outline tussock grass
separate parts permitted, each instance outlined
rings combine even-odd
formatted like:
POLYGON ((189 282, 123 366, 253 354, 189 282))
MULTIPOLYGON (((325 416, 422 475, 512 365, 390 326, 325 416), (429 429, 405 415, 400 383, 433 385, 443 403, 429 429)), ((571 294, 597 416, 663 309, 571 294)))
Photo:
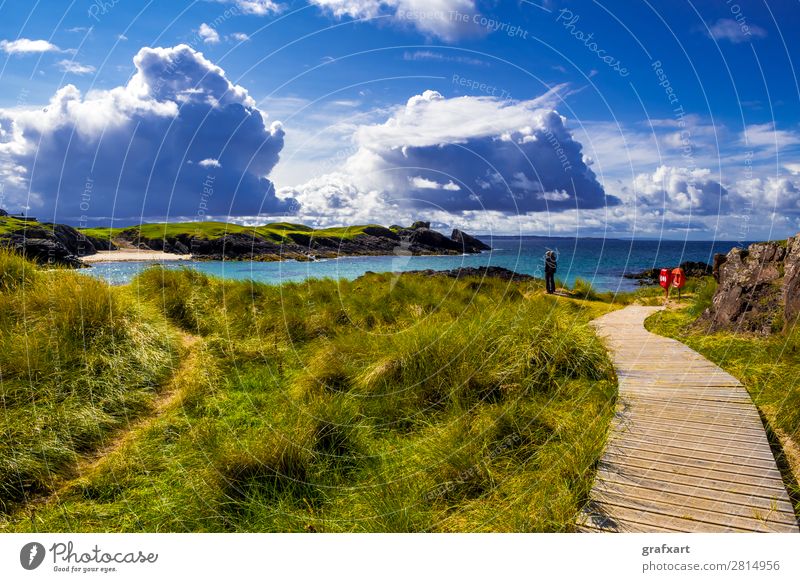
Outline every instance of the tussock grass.
POLYGON ((6 509, 32 494, 46 493, 57 479, 70 473, 78 455, 97 447, 116 428, 123 426, 132 417, 146 410, 155 390, 172 365, 172 334, 153 309, 136 302, 125 289, 114 289, 95 279, 67 270, 41 271, 32 263, 5 251, 0 251, 0 286, 0 400, 4 409, 0 422, 0 509, 6 509))
POLYGON ((7 292, 33 285, 37 272, 36 268, 31 266, 31 263, 22 256, 12 252, 6 251, 0 253, 0 292, 7 292))
POLYGON ((140 275, 123 293, 136 298, 142 310, 156 310, 173 328, 200 336, 201 348, 173 379, 170 386, 183 396, 52 503, 39 509, 33 522, 16 515, 7 526, 15 530, 215 531, 570 531, 592 484, 595 463, 603 448, 614 403, 615 381, 606 353, 586 323, 613 307, 602 302, 543 296, 540 283, 380 274, 351 281, 317 280, 273 286, 205 277, 191 271, 153 268, 140 275))

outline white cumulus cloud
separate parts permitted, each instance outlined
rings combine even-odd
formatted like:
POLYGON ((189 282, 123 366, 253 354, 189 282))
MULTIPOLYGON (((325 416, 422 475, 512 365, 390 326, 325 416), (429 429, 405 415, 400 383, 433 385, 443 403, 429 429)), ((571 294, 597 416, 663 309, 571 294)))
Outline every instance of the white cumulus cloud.
POLYGON ((96 69, 94 66, 82 64, 73 60, 66 59, 58 62, 57 65, 61 71, 69 73, 81 75, 94 73, 96 69))
POLYGON ((25 38, 21 38, 13 41, 5 40, 0 41, 0 49, 9 54, 43 53, 44 52, 60 52, 61 48, 45 40, 33 40, 25 38))
POLYGON ((762 214, 779 212, 777 213, 796 215, 800 214, 800 184, 798 180, 780 176, 769 176, 764 178, 754 178, 738 181, 732 188, 739 202, 745 202, 741 206, 746 209, 751 209, 762 214))
POLYGON ((207 168, 213 167, 216 168, 220 168, 221 166, 220 162, 216 159, 212 158, 206 158, 197 163, 202 167, 207 168))
POLYGON ((0 173, 11 176, 4 193, 12 203, 31 206, 34 212, 68 222, 80 219, 102 221, 113 215, 121 220, 197 216, 199 211, 216 216, 256 215, 262 212, 281 213, 292 202, 278 200, 268 176, 278 160, 285 138, 280 123, 266 123, 266 117, 243 87, 230 83, 224 71, 186 44, 168 48, 142 48, 134 58, 136 72, 125 85, 106 90, 92 90, 83 95, 74 85, 67 85, 57 91, 46 106, 0 109, 0 173), (203 184, 208 178, 205 165, 216 167, 213 185, 203 184), (208 164, 188 164, 188 160, 204 160, 208 164))
POLYGON ((740 141, 744 145, 759 147, 782 148, 800 144, 800 134, 789 130, 785 130, 777 129, 774 121, 762 124, 754 124, 748 125, 742 133, 740 141))
POLYGON ((462 38, 477 35, 486 31, 474 19, 478 12, 475 0, 309 0, 314 4, 337 17, 347 16, 356 19, 372 18, 389 19, 400 26, 411 26, 427 36, 436 37, 448 42, 453 42, 462 38))
POLYGON ((232 4, 244 14, 262 16, 282 11, 283 6, 279 3, 269 0, 216 0, 219 2, 232 4))
POLYGON ((651 174, 642 173, 636 176, 633 182, 633 187, 640 205, 652 208, 663 208, 677 214, 698 214, 702 215, 723 214, 728 211, 730 200, 727 189, 716 180, 708 169, 692 169, 662 165, 651 174))
POLYGON ((566 127, 564 118, 551 108, 552 94, 525 102, 508 102, 489 97, 458 97, 449 99, 434 90, 413 97, 403 106, 397 107, 385 122, 358 126, 353 134, 355 152, 342 165, 341 171, 319 177, 295 187, 282 189, 278 195, 300 201, 303 213, 332 214, 363 213, 366 207, 375 210, 372 220, 380 219, 389 210, 439 211, 454 214, 478 211, 494 211, 506 214, 551 210, 599 208, 620 203, 615 197, 606 195, 591 169, 583 162, 582 147, 566 127))
POLYGON ((451 191, 459 191, 462 189, 450 179, 447 183, 441 183, 418 176, 409 178, 409 182, 412 187, 418 189, 444 190, 451 191))
POLYGON ((204 43, 211 44, 215 44, 220 42, 220 37, 216 30, 210 26, 206 23, 202 23, 198 30, 198 36, 202 39, 204 43))

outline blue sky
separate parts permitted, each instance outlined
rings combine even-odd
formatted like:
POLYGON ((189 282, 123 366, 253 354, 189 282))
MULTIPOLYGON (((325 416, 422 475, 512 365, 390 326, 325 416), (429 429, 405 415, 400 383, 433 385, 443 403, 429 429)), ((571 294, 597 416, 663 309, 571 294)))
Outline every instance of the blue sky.
POLYGON ((800 231, 800 88, 798 81, 800 2, 793 0, 612 1, 348 0, 242 0, 149 2, 126 0, 10 2, 0 2, 0 206, 74 224, 124 224, 155 220, 230 219, 246 223, 288 218, 316 225, 403 222, 426 217, 443 229, 458 225, 479 232, 743 240, 782 237, 800 231))

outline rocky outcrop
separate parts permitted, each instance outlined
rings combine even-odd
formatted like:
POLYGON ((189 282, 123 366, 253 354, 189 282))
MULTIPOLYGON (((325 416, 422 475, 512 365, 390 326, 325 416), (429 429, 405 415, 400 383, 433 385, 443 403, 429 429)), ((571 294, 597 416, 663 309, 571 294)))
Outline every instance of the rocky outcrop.
POLYGON ((60 265, 64 266, 79 267, 84 265, 77 256, 69 251, 62 243, 57 240, 50 238, 31 238, 13 235, 0 240, 0 244, 12 249, 30 259, 42 264, 60 265))
POLYGON ((154 239, 140 238, 137 228, 122 232, 126 243, 142 248, 180 254, 190 254, 197 258, 212 260, 257 260, 268 261, 288 259, 309 260, 347 256, 376 255, 433 255, 475 253, 491 248, 478 239, 456 229, 450 238, 430 228, 430 222, 418 221, 408 228, 400 227, 387 228, 375 225, 364 227, 358 235, 351 238, 343 237, 319 236, 314 231, 289 233, 283 242, 266 238, 254 233, 231 233, 215 238, 206 238, 185 234, 154 239))
MULTIPOLYGON (((77 267, 82 266, 79 257, 95 254, 97 250, 97 245, 110 250, 109 245, 114 248, 112 243, 105 243, 84 235, 72 227, 60 224, 40 223, 31 218, 20 223, 14 223, 13 227, 0 237, 0 245, 14 250, 42 264, 53 264, 77 267)), ((5 217, 9 215, 4 212, 0 217, 5 217)))
POLYGON ((454 229, 451 235, 451 239, 457 243, 460 244, 464 253, 471 253, 480 252, 486 250, 491 250, 491 247, 473 236, 469 235, 458 229, 454 229))
MULTIPOLYGON (((461 251, 461 245, 455 241, 439 232, 424 226, 419 226, 415 228, 403 229, 397 232, 401 241, 410 243, 410 250, 419 252, 413 254, 454 254, 461 251)), ((419 223, 418 221, 415 225, 429 223, 419 223)))
MULTIPOLYGON (((490 266, 485 267, 464 267, 457 269, 439 271, 430 269, 426 270, 416 270, 394 273, 397 275, 417 275, 447 277, 456 279, 469 277, 490 278, 497 278, 502 280, 518 282, 533 281, 534 277, 526 274, 522 274, 502 267, 490 266)), ((368 271, 365 275, 374 275, 375 273, 368 271)))
POLYGON ((746 249, 734 248, 722 259, 718 259, 718 286, 712 301, 712 306, 701 316, 699 323, 713 331, 722 330, 749 332, 763 334, 779 331, 796 322, 800 313, 800 234, 785 241, 756 243, 746 249))
MULTIPOLYGON (((687 261, 680 264, 679 266, 684 272, 687 278, 700 278, 711 275, 713 270, 711 266, 703 262, 687 261)), ((653 268, 637 273, 625 273, 622 277, 638 280, 638 285, 657 285, 659 281, 660 268, 653 268)))

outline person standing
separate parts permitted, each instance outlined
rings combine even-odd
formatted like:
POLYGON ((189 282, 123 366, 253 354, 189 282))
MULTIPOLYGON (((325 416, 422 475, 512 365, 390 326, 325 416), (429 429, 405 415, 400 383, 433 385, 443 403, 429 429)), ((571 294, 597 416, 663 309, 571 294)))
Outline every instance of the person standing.
POLYGON ((555 291, 555 275, 557 268, 557 262, 555 254, 552 250, 548 250, 545 255, 545 270, 546 292, 552 295, 555 291))

